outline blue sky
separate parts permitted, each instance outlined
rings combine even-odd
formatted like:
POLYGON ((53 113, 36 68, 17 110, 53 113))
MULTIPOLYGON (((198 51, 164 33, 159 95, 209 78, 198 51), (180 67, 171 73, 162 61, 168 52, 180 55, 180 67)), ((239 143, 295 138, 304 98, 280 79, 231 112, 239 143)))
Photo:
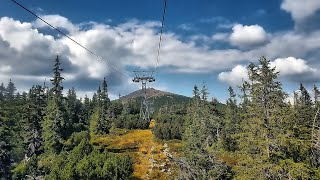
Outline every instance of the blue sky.
MULTIPOLYGON (((319 85, 320 76, 320 67, 318 62, 320 43, 320 2, 316 0, 237 0, 167 0, 167 10, 164 33, 158 71, 155 83, 150 84, 151 87, 190 96, 194 85, 202 86, 203 82, 207 85, 211 96, 215 97, 224 102, 228 95, 227 90, 229 85, 236 87, 246 76, 245 66, 250 62, 257 62, 262 55, 266 56, 281 74, 279 78, 284 85, 284 89, 290 94, 303 82, 310 90, 313 84, 319 85)), ((39 84, 50 77, 52 60, 58 54, 62 57, 63 61, 66 88, 75 87, 79 92, 80 97, 87 93, 90 97, 103 78, 107 77, 111 97, 115 98, 119 93, 124 95, 140 88, 139 84, 132 83, 129 78, 110 67, 110 63, 129 76, 133 76, 132 70, 152 70, 155 64, 163 5, 163 0, 119 0, 97 1, 72 0, 64 1, 16 0, 19 2, 109 62, 102 62, 69 40, 52 30, 9 0, 0 1, 0 81, 7 82, 10 77, 16 83, 20 91, 27 90, 34 84, 39 84)))

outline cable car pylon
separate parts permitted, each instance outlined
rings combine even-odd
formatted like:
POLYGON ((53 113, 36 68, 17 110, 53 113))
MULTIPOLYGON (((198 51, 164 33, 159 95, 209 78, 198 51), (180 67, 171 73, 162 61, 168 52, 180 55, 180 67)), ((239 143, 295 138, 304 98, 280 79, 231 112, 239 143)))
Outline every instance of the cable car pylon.
POLYGON ((140 112, 140 118, 143 120, 150 121, 150 114, 151 104, 148 100, 147 93, 147 83, 150 83, 155 81, 155 79, 153 76, 154 71, 133 71, 135 75, 135 77, 131 80, 134 82, 143 84, 142 85, 141 105, 140 112))

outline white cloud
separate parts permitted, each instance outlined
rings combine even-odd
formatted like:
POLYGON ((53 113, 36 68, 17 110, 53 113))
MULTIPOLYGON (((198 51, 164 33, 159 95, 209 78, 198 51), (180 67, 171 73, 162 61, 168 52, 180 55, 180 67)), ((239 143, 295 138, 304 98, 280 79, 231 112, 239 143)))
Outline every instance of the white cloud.
POLYGON ((281 76, 295 75, 307 73, 315 73, 316 71, 317 70, 309 66, 305 60, 296 58, 294 57, 289 57, 287 58, 278 58, 271 62, 271 66, 276 67, 276 71, 279 71, 281 76))
POLYGON ((194 29, 195 28, 191 25, 193 24, 180 24, 178 27, 178 28, 183 30, 186 31, 190 31, 194 29))
POLYGON ((283 1, 280 8, 290 13, 292 17, 296 22, 301 21, 313 15, 319 10, 320 10, 320 1, 318 0, 283 0, 283 1))
MULTIPOLYGON (((237 25, 231 34, 219 33, 209 36, 194 35, 188 42, 183 41, 179 35, 171 32, 164 32, 159 66, 163 71, 175 73, 196 73, 219 72, 232 69, 230 72, 223 72, 218 75, 220 80, 235 84, 245 77, 245 68, 240 66, 232 70, 238 64, 244 64, 250 61, 256 62, 261 55, 265 55, 270 59, 276 59, 280 57, 300 57, 308 60, 297 60, 293 61, 294 66, 302 66, 302 73, 307 80, 317 79, 314 75, 306 77, 312 66, 310 59, 318 60, 318 57, 311 52, 317 52, 320 47, 320 31, 304 34, 291 31, 271 34, 267 34, 262 27, 255 25, 251 26, 237 25), (232 35, 237 47, 260 46, 253 50, 247 49, 211 49, 209 44, 215 41, 231 40, 232 35), (204 46, 199 46, 196 42, 199 38, 203 40, 204 46), (232 76, 240 74, 240 80, 232 76)), ((88 92, 97 87, 97 84, 90 81, 99 81, 106 76, 110 81, 111 86, 122 86, 114 91, 122 89, 129 84, 118 71, 111 68, 110 64, 99 60, 65 37, 55 37, 40 33, 32 23, 16 21, 10 18, 5 17, 0 19, 0 76, 20 78, 22 83, 41 83, 44 77, 50 77, 52 61, 58 53, 62 56, 64 72, 66 76, 66 85, 71 86, 77 84, 82 91, 88 92), (30 80, 22 80, 20 76, 24 76, 30 80), (86 89, 82 89, 84 85, 89 87, 86 89)), ((82 25, 72 24, 69 20, 65 20, 71 24, 63 26, 74 30, 70 30, 69 35, 74 39, 103 58, 122 71, 126 71, 126 67, 146 69, 154 68, 159 37, 159 22, 142 22, 135 20, 113 26, 93 22, 85 29, 76 29, 82 25)), ((279 60, 274 62, 283 68, 289 60, 279 60)))
POLYGON ((228 35, 229 37, 228 33, 217 33, 213 35, 212 34, 212 38, 211 36, 212 40, 217 41, 228 41, 228 35))
POLYGON ((32 29, 32 27, 31 23, 21 23, 20 21, 16 21, 11 18, 6 17, 2 17, 0 20, 0 35, 2 39, 8 42, 10 46, 11 47, 17 50, 21 51, 32 42, 39 42, 39 43, 43 42, 47 43, 51 43, 54 41, 52 36, 44 35, 40 33, 36 29, 32 29))
POLYGON ((219 73, 218 78, 221 81, 228 83, 228 84, 233 86, 240 85, 243 80, 247 80, 248 78, 247 74, 247 70, 245 66, 239 65, 238 65, 233 68, 232 69, 231 71, 227 72, 223 72, 219 73))
POLYGON ((317 31, 309 33, 303 33, 301 34, 296 32, 290 31, 288 32, 283 32, 272 34, 272 36, 269 41, 269 43, 263 46, 262 46, 255 50, 251 51, 252 54, 254 54, 253 57, 260 57, 261 55, 265 55, 270 59, 275 59, 279 57, 287 57, 291 56, 296 57, 305 57, 312 52, 317 51, 320 47, 320 31, 317 31))
MULTIPOLYGON (((278 58, 273 61, 269 62, 271 67, 276 67, 276 71, 279 72, 279 77, 283 79, 288 81, 292 81, 297 83, 304 82, 315 82, 320 80, 320 69, 311 67, 308 65, 306 60, 301 59, 293 57, 290 57, 286 58, 278 58)), ((241 80, 246 80, 248 79, 246 66, 241 65, 237 65, 230 71, 222 72, 217 76, 220 81, 228 83, 230 85, 238 85, 243 81, 241 80)))
POLYGON ((224 23, 219 23, 217 26, 217 28, 222 29, 229 29, 235 26, 236 24, 237 26, 237 23, 227 22, 222 22, 224 23))
POLYGON ((246 48, 256 46, 262 45, 268 41, 268 36, 264 29, 261 26, 257 25, 252 25, 248 26, 246 25, 238 24, 234 26, 233 27, 232 29, 233 31, 230 36, 230 43, 235 46, 242 48, 246 48))
MULTIPOLYGON (((79 29, 77 26, 72 23, 66 18, 62 16, 58 15, 42 15, 44 16, 39 16, 50 24, 57 28, 62 28, 67 30, 68 32, 73 33, 77 32, 79 29)), ((33 23, 34 27, 39 28, 48 28, 49 26, 42 21, 38 19, 34 22, 33 23)))
POLYGON ((13 68, 9 65, 2 65, 2 67, 0 67, 0 73, 7 73, 11 71, 12 69, 13 68))

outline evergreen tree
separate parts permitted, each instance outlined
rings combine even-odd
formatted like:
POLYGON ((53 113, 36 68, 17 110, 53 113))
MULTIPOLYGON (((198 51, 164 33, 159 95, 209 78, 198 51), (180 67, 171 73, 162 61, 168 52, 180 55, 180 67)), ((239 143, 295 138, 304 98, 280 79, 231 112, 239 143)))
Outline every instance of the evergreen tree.
POLYGON ((42 136, 42 130, 41 126, 44 116, 44 109, 46 105, 44 88, 38 85, 37 86, 33 86, 30 90, 29 95, 29 104, 28 111, 29 109, 28 125, 28 129, 29 135, 28 133, 27 150, 27 156, 30 157, 34 155, 38 155, 42 152, 43 148, 42 147, 43 143, 42 136))
MULTIPOLYGON (((186 128, 183 135, 183 139, 185 143, 184 149, 184 153, 186 158, 185 163, 183 159, 179 160, 180 162, 181 171, 185 174, 183 178, 192 179, 232 179, 232 173, 230 172, 230 168, 223 163, 216 157, 216 153, 213 151, 209 151, 211 147, 219 143, 220 137, 221 124, 221 120, 215 115, 211 113, 211 110, 208 104, 202 104, 200 108, 196 99, 192 104, 188 111, 187 119, 185 124, 186 128)), ((197 89, 195 85, 194 92, 195 97, 197 97, 197 89)))
POLYGON ((28 94, 25 92, 21 93, 23 94, 17 93, 13 103, 11 103, 12 106, 10 112, 8 113, 10 118, 14 120, 14 124, 16 124, 11 128, 15 131, 13 141, 15 145, 15 146, 12 152, 15 161, 19 161, 24 158, 26 146, 26 142, 28 135, 28 112, 29 114, 28 105, 29 101, 28 94))
POLYGON ((296 136, 296 137, 304 139, 309 139, 311 138, 310 134, 314 116, 316 111, 314 109, 310 94, 308 92, 305 87, 301 84, 300 83, 299 91, 300 93, 298 99, 298 103, 295 107, 295 121, 294 132, 296 136))
POLYGON ((92 99, 90 103, 90 106, 93 112, 94 108, 98 106, 98 96, 95 92, 92 97, 92 99))
POLYGON ((319 107, 320 95, 320 91, 316 85, 313 86, 314 97, 314 101, 315 107, 319 108, 317 107, 319 107))
POLYGON ((67 126, 66 119, 66 113, 63 104, 63 97, 62 92, 63 88, 61 84, 63 79, 65 79, 61 76, 60 59, 58 55, 55 60, 53 71, 53 79, 50 79, 53 85, 49 99, 48 104, 46 108, 46 115, 44 119, 43 128, 43 132, 44 146, 46 151, 57 153, 61 151, 63 143, 63 139, 66 133, 64 128, 67 126))
POLYGON ((107 86, 106 80, 104 77, 104 79, 101 86, 100 101, 100 113, 97 126, 97 132, 101 134, 102 133, 106 133, 108 134, 111 127, 110 115, 108 114, 108 110, 110 101, 108 97, 107 86))
POLYGON ((3 82, 0 84, 0 101, 3 102, 4 101, 4 97, 6 93, 6 89, 3 82))
POLYGON ((84 115, 82 104, 80 100, 78 99, 77 98, 76 92, 74 88, 72 88, 68 90, 68 91, 66 99, 66 108, 68 115, 68 128, 67 128, 69 132, 68 131, 67 137, 71 135, 74 131, 78 132, 84 130, 85 130, 87 123, 86 123, 84 118, 85 114, 84 115))
POLYGON ((201 91, 201 100, 206 101, 207 101, 208 97, 208 93, 209 95, 208 90, 205 84, 203 84, 201 91))
POLYGON ((252 163, 256 169, 248 169, 248 167, 243 167, 247 172, 250 171, 255 174, 251 176, 259 179, 260 178, 265 178, 265 174, 263 170, 257 170, 260 169, 267 169, 266 164, 260 162, 269 160, 274 154, 277 154, 279 149, 275 148, 279 146, 276 137, 279 135, 281 127, 281 123, 284 119, 282 110, 287 105, 283 102, 287 96, 283 91, 281 84, 277 79, 279 73, 275 71, 275 67, 270 67, 270 61, 266 60, 266 58, 262 57, 258 66, 252 63, 248 66, 248 75, 250 83, 246 81, 244 85, 246 91, 247 87, 250 90, 248 96, 250 100, 247 107, 245 118, 241 123, 243 133, 239 134, 239 147, 244 154, 247 155, 248 163, 252 163), (258 158, 261 160, 256 160, 258 158))
POLYGON ((5 90, 6 91, 5 95, 6 99, 9 103, 13 103, 13 101, 15 97, 15 91, 17 90, 14 84, 11 80, 12 79, 10 79, 8 84, 5 90))
POLYGON ((107 83, 105 77, 104 79, 101 86, 101 91, 100 98, 102 105, 103 109, 108 109, 110 103, 110 99, 108 98, 107 83))
POLYGON ((195 100, 199 100, 200 98, 200 93, 197 85, 194 85, 193 94, 193 99, 195 100))
POLYGON ((13 122, 9 119, 6 116, 6 111, 3 106, 2 101, 0 104, 0 177, 5 179, 9 179, 11 174, 10 170, 13 160, 12 156, 11 155, 11 151, 13 147, 12 141, 13 133, 11 129, 13 122))
POLYGON ((300 83, 300 87, 299 89, 301 94, 300 97, 300 103, 301 105, 310 107, 312 104, 311 96, 310 96, 308 92, 305 88, 302 83, 300 83))
POLYGON ((110 104, 110 99, 108 98, 107 85, 107 84, 105 77, 98 89, 97 92, 98 102, 98 106, 93 114, 91 119, 90 126, 91 131, 95 134, 104 134, 104 133, 108 134, 111 127, 111 119, 110 115, 108 111, 110 104), (98 112, 98 117, 96 116, 98 112))
POLYGON ((86 94, 83 102, 83 107, 82 109, 83 113, 82 111, 83 117, 83 121, 84 121, 86 126, 88 125, 89 119, 93 112, 92 100, 91 102, 90 100, 87 96, 86 94))
POLYGON ((225 120, 225 124, 224 141, 225 147, 228 151, 229 150, 233 151, 237 149, 237 143, 235 138, 234 135, 240 132, 240 118, 237 105, 236 95, 234 92, 233 88, 230 86, 228 89, 229 93, 229 97, 226 104, 227 105, 226 109, 225 120))

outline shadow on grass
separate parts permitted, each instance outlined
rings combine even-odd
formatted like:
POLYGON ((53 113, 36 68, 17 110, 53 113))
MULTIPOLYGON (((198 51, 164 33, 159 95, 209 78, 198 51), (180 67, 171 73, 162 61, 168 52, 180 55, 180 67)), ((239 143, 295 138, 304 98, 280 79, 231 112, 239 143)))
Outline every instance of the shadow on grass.
POLYGON ((118 153, 131 152, 137 152, 138 151, 138 147, 130 147, 126 148, 122 148, 116 149, 106 148, 108 152, 118 153))

